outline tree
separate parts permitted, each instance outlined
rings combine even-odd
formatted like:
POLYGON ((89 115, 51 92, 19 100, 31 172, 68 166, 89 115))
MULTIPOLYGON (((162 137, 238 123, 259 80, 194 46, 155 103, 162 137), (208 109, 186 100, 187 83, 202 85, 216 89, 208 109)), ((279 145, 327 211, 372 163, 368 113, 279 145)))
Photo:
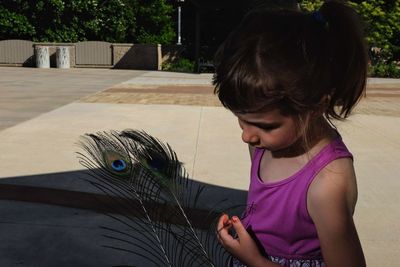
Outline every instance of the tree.
POLYGON ((5 2, 0 5, 0 39, 31 39, 36 33, 34 26, 30 22, 24 14, 22 14, 26 6, 21 5, 21 1, 10 1, 7 6, 5 2))
POLYGON ((174 38, 173 23, 171 19, 172 7, 164 0, 74 0, 67 1, 59 0, 2 0, 0 7, 0 37, 4 39, 15 38, 30 39, 42 42, 75 42, 87 40, 99 40, 111 42, 132 42, 169 44, 174 38))
MULTIPOLYGON (((399 65, 400 57, 400 0, 371 0, 369 1, 348 1, 349 5, 355 9, 362 19, 365 24, 365 31, 366 41, 369 47, 369 52, 371 63, 370 75, 400 77, 400 69, 399 65)), ((300 0, 300 6, 304 9, 310 11, 316 10, 321 6, 324 1, 320 0, 313 1, 309 0, 300 0)))
POLYGON ((137 23, 136 40, 140 43, 152 43, 169 44, 175 37, 175 32, 173 28, 172 14, 174 10, 172 5, 168 4, 166 0, 139 0, 137 3, 137 10, 136 15, 137 23))
POLYGON ((390 62, 395 60, 399 60, 400 32, 400 1, 398 0, 390 1, 376 0, 374 1, 364 1, 357 3, 351 3, 361 16, 366 24, 366 38, 368 43, 372 49, 372 60, 376 63, 385 61, 390 62))

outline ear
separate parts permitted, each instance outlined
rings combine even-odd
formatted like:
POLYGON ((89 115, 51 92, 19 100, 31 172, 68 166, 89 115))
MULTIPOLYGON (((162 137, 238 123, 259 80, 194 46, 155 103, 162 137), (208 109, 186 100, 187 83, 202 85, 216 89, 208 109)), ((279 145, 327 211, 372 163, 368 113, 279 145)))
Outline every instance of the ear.
POLYGON ((315 109, 314 110, 310 112, 310 119, 312 120, 318 118, 325 113, 326 109, 329 107, 331 100, 331 95, 329 94, 325 94, 327 95, 323 95, 320 100, 317 104, 315 109))
POLYGON ((327 95, 324 95, 321 99, 319 103, 326 106, 329 105, 330 101, 331 103, 331 95, 329 94, 325 94, 327 95))

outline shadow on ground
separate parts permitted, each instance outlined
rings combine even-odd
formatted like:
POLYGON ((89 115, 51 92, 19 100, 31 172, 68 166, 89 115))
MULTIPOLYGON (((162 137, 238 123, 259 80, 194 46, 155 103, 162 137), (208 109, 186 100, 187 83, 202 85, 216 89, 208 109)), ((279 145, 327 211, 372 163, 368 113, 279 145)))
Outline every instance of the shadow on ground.
MULTIPOLYGON (((1 251, 0 266, 123 266, 152 266, 131 253, 110 249, 103 246, 114 246, 113 241, 103 236, 105 230, 101 227, 121 227, 116 221, 103 214, 113 212, 99 200, 105 196, 100 191, 83 178, 88 178, 88 171, 70 172, 6 178, 0 179, 0 230, 0 253, 1 251)), ((224 199, 226 207, 237 205, 243 205, 246 201, 246 192, 202 183, 194 182, 198 186, 205 186, 200 210, 195 211, 201 217, 204 212, 211 210, 214 205, 224 199)), ((239 213, 243 211, 240 207, 235 213, 239 213)))

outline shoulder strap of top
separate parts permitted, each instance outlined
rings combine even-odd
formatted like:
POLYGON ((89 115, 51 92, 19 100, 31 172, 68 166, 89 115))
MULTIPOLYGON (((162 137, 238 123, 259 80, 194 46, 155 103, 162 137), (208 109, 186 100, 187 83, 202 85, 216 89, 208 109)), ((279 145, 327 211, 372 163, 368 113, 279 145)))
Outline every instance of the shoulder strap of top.
POLYGON ((258 173, 260 162, 264 152, 264 149, 256 148, 254 150, 251 162, 251 179, 257 179, 258 175, 258 173))
POLYGON ((317 173, 327 165, 334 160, 347 157, 353 159, 353 157, 343 142, 340 136, 339 136, 333 140, 327 145, 312 159, 311 160, 310 168, 317 173))
POLYGON ((333 161, 340 158, 349 158, 353 159, 353 156, 347 148, 343 142, 340 136, 333 140, 325 147, 309 162, 307 170, 308 175, 304 176, 309 178, 303 182, 307 183, 305 184, 307 189, 311 184, 314 179, 323 168, 333 161))
POLYGON ((252 158, 252 162, 253 162, 258 159, 259 161, 264 151, 264 149, 261 149, 256 147, 255 149, 254 147, 254 150, 252 158))
POLYGON ((261 159, 264 152, 264 149, 259 148, 255 148, 253 154, 251 161, 251 179, 253 179, 253 177, 257 177, 260 164, 261 159))
POLYGON ((307 178, 303 181, 305 186, 304 197, 305 202, 302 206, 301 211, 311 222, 312 220, 307 209, 307 205, 306 196, 309 188, 311 184, 320 171, 330 163, 335 160, 341 158, 349 158, 353 159, 352 155, 343 142, 340 136, 333 140, 325 147, 309 162, 307 170, 308 174, 303 176, 307 178))

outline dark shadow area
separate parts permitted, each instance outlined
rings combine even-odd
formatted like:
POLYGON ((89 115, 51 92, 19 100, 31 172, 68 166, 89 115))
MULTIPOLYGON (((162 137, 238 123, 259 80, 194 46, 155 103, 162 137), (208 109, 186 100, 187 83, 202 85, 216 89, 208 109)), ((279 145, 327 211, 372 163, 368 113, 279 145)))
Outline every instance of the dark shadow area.
POLYGON ((51 51, 49 51, 50 53, 50 67, 53 68, 57 67, 57 61, 56 52, 51 53, 51 51))
POLYGON ((118 61, 114 63, 113 69, 125 69, 148 70, 158 70, 158 50, 156 46, 157 45, 135 44, 129 48, 118 61))
MULTIPOLYGON (((124 231, 133 231, 125 225, 120 224, 114 219, 104 214, 119 214, 118 209, 113 209, 109 198, 92 185, 87 171, 69 172, 5 178, 0 180, 0 225, 1 253, 0 266, 154 266, 135 255, 126 251, 117 251, 103 246, 117 246, 121 243, 103 236, 109 234, 101 227, 107 227, 124 231)), ((212 210, 217 202, 222 209, 240 205, 238 209, 232 212, 239 215, 243 211, 246 200, 246 191, 237 190, 201 183, 194 181, 194 186, 205 186, 197 209, 192 210, 196 218, 205 218, 212 210)))
POLYGON ((186 47, 182 45, 164 45, 161 47, 162 51, 163 63, 175 63, 182 55, 185 51, 186 47))
POLYGON ((31 56, 24 62, 22 64, 23 67, 35 67, 36 65, 35 56, 33 55, 31 56))
POLYGON ((214 73, 215 71, 215 64, 210 60, 206 60, 202 58, 201 57, 198 61, 197 66, 198 66, 197 71, 199 73, 214 73))
MULTIPOLYGON (((268 8, 272 9, 281 8, 297 8, 298 1, 292 0, 249 0, 245 1, 213 0, 190 0, 182 2, 178 1, 182 7, 182 44, 187 47, 188 52, 186 56, 190 59, 196 61, 196 71, 201 67, 199 63, 201 59, 212 62, 216 51, 220 45, 227 37, 230 32, 236 28, 246 13, 253 9, 268 8)), ((177 21, 176 13, 173 21, 177 21)))

